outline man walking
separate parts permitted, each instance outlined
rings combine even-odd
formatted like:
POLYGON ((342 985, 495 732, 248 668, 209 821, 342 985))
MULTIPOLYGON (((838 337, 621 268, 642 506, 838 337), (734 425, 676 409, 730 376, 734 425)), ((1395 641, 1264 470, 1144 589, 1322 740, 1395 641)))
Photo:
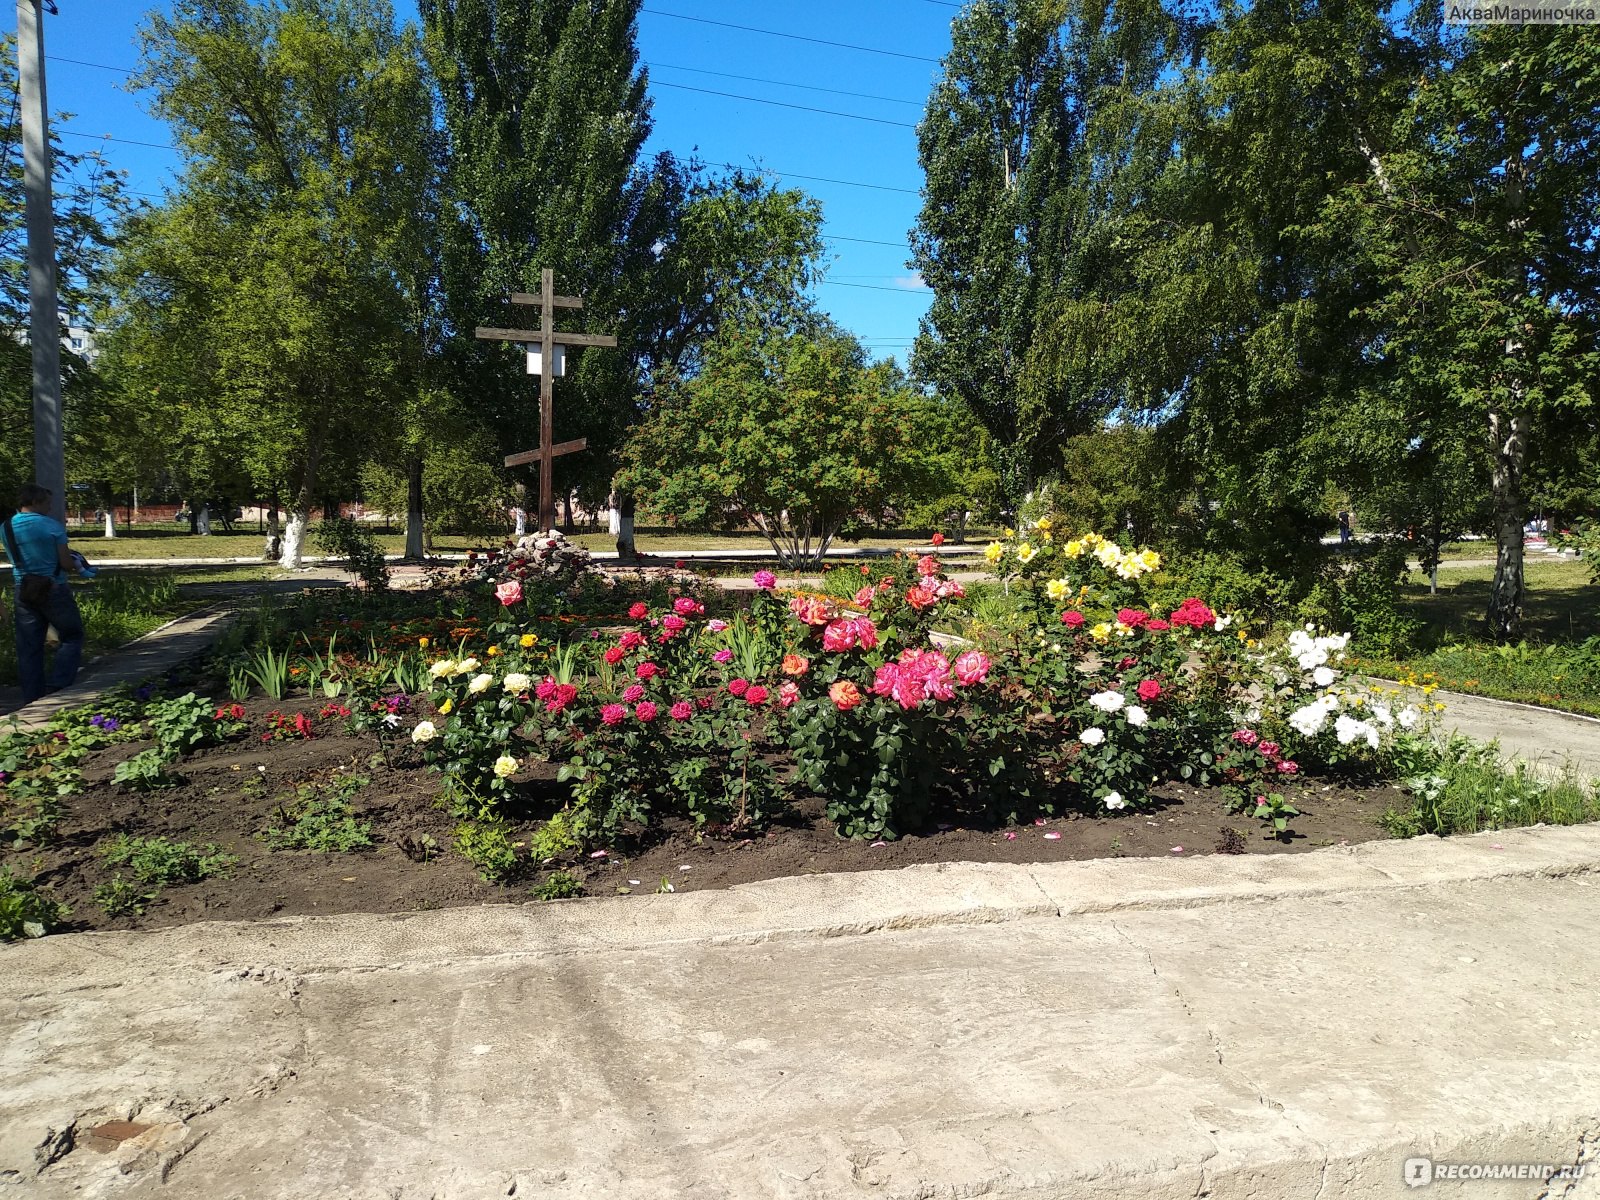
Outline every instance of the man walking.
POLYGON ((65 527, 47 514, 53 493, 33 483, 20 488, 17 513, 3 524, 4 543, 13 568, 16 652, 24 704, 71 685, 78 672, 84 640, 83 624, 65 573, 81 569, 69 548, 65 527), (45 665, 46 632, 53 625, 61 641, 47 677, 45 665))

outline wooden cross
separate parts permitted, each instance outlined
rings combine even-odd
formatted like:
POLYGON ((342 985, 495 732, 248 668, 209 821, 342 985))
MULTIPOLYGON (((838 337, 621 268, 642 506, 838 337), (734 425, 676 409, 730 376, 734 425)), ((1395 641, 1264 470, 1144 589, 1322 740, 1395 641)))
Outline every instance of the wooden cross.
MULTIPOLYGON (((539 532, 549 533, 554 527, 552 469, 553 457, 586 449, 586 438, 553 444, 553 383, 557 346, 577 346, 616 347, 617 339, 611 335, 556 332, 554 328, 555 308, 582 309, 582 298, 554 295, 554 269, 544 268, 541 272, 541 290, 538 294, 511 293, 511 304, 537 307, 541 313, 538 330, 527 330, 478 327, 474 335, 482 340, 505 341, 540 346, 540 436, 538 448, 508 456, 504 460, 507 468, 539 462, 539 532)), ((529 373, 535 373, 535 365, 530 352, 528 367, 529 373)))

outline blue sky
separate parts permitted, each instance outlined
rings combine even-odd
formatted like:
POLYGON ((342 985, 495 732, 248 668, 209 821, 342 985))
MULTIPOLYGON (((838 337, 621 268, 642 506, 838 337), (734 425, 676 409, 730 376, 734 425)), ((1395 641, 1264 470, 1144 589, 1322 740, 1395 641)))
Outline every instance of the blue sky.
MULTIPOLYGON (((829 276, 816 292, 819 305, 864 340, 875 357, 905 357, 929 298, 907 264, 906 238, 917 212, 920 177, 913 127, 949 44, 949 24, 958 7, 947 0, 873 0, 868 4, 823 0, 741 3, 731 0, 648 0, 639 19, 639 54, 650 68, 655 130, 647 150, 666 149, 707 160, 784 172, 782 183, 803 188, 822 202, 829 250, 829 276), (892 53, 872 53, 800 38, 874 48, 892 53), (730 26, 742 26, 795 35, 787 38, 730 26)), ((124 90, 122 73, 80 63, 126 68, 136 61, 136 32, 150 0, 56 0, 61 14, 45 17, 50 108, 75 114, 63 128, 65 146, 88 149, 104 134, 120 140, 101 143, 108 160, 129 173, 131 188, 158 197, 177 164, 177 154, 158 147, 168 140, 165 126, 147 115, 138 96, 124 90)), ((415 19, 414 0, 395 0, 401 19, 415 19)), ((0 5, 12 30, 15 9, 0 5)))

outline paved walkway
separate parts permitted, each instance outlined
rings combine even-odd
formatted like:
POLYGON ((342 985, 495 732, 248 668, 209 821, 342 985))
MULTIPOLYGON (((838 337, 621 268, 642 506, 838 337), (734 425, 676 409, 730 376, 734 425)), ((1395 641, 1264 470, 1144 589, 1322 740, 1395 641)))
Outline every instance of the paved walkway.
POLYGON ((47 938, 0 949, 0 1176, 22 1196, 220 1200, 483 1200, 493 1196, 563 1200, 994 1196, 1303 1199, 1405 1197, 1401 1166, 1408 1158, 1585 1165, 1593 1175, 1572 1188, 1523 1181, 1437 1185, 1421 1194, 1489 1200, 1600 1196, 1600 957, 1595 952, 1600 826, 1358 845, 1295 856, 940 867, 777 880, 721 892, 378 916, 325 917, 47 938))

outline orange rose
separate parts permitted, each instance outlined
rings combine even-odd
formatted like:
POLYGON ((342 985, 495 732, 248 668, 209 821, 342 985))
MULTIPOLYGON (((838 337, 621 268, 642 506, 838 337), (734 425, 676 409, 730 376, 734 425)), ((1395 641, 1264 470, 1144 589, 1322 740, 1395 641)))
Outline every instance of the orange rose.
POLYGON ((796 654, 787 654, 782 658, 781 669, 784 674, 792 676, 804 676, 809 669, 809 659, 796 654))
POLYGON ((846 680, 838 680, 829 687, 829 696, 839 711, 848 711, 862 704, 863 697, 855 684, 846 680))

